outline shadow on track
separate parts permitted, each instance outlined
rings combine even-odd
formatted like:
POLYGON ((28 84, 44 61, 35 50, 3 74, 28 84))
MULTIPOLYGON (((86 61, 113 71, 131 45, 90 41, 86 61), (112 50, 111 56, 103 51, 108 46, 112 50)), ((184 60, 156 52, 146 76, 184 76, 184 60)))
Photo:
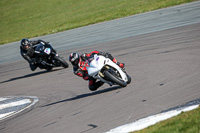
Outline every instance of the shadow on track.
POLYGON ((9 82, 21 79, 35 76, 47 73, 57 71, 61 69, 54 69, 56 70, 46 71, 46 70, 39 72, 28 74, 23 76, 12 78, 11 79, 0 82, 0 84, 3 83, 9 82))
POLYGON ((52 105, 61 103, 70 101, 82 99, 83 98, 92 96, 104 93, 116 90, 122 88, 120 86, 117 86, 113 87, 101 90, 90 93, 82 94, 75 97, 63 100, 56 102, 41 106, 41 107, 45 107, 50 106, 52 105))

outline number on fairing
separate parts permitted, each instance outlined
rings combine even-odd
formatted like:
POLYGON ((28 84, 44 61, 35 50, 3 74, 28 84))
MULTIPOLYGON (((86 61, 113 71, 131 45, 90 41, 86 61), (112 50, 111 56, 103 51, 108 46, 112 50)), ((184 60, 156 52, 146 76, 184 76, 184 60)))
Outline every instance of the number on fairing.
POLYGON ((51 51, 50 48, 46 48, 44 51, 45 53, 50 54, 51 51))

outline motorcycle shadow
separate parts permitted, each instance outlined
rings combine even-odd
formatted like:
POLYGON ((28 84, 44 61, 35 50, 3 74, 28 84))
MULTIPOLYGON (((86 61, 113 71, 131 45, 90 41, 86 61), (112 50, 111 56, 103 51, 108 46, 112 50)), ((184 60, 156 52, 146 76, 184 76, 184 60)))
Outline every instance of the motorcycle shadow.
POLYGON ((98 95, 104 93, 106 93, 112 91, 117 90, 123 87, 117 86, 109 88, 108 88, 101 90, 99 90, 89 93, 78 95, 75 97, 74 97, 67 99, 63 100, 48 104, 41 106, 42 107, 46 107, 61 103, 66 102, 77 100, 78 100, 88 97, 98 95))
POLYGON ((25 78, 27 78, 39 75, 51 72, 57 71, 62 69, 63 68, 59 69, 55 69, 50 71, 45 70, 38 72, 33 73, 22 76, 17 77, 9 79, 10 80, 6 80, 1 82, 0 83, 4 83, 13 81, 25 78))

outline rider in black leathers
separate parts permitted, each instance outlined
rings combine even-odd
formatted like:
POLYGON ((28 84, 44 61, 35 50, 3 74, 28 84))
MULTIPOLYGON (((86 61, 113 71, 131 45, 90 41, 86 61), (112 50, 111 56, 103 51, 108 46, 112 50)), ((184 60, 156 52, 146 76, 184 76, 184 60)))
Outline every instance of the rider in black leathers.
MULTIPOLYGON (((42 43, 44 45, 49 45, 49 42, 46 42, 42 40, 30 41, 31 40, 24 38, 26 39, 22 39, 21 41, 20 52, 23 58, 28 61, 30 68, 32 71, 36 70, 37 67, 43 68, 42 67, 40 64, 41 63, 37 61, 39 55, 35 53, 35 48, 37 44, 42 43)), ((55 52, 57 52, 54 49, 52 50, 55 52)))

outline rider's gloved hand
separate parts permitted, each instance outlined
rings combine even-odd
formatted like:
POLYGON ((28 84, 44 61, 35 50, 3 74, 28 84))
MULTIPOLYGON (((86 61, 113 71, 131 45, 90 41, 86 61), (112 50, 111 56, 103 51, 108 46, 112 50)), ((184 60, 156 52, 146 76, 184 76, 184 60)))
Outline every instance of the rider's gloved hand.
POLYGON ((79 76, 82 77, 83 77, 84 74, 80 68, 78 70, 74 71, 74 74, 79 76))

